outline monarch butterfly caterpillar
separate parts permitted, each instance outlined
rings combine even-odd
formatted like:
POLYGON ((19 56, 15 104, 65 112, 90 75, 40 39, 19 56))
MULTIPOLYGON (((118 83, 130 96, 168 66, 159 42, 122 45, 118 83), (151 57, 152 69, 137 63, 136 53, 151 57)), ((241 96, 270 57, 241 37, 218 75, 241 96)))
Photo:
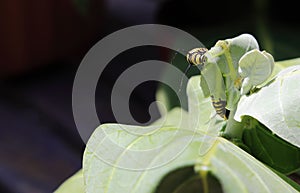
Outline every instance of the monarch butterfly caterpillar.
POLYGON ((203 66, 206 61, 206 58, 204 54, 209 50, 205 48, 195 48, 193 49, 188 52, 186 57, 188 62, 190 63, 188 64, 197 65, 201 65, 203 66))
MULTIPOLYGON (((205 63, 207 60, 205 53, 209 50, 205 48, 194 48, 187 53, 186 58, 189 64, 194 65, 200 65, 200 70, 204 67, 205 63)), ((212 104, 217 114, 221 117, 226 120, 227 119, 226 112, 226 100, 222 100, 221 98, 215 98, 214 93, 211 93, 211 96, 212 104)), ((213 74, 212 76, 214 76, 213 74)))
POLYGON ((226 101, 219 99, 215 99, 213 95, 212 94, 211 98, 213 106, 215 109, 217 114, 226 120, 227 119, 226 112, 226 108, 225 108, 227 103, 226 102, 226 101))

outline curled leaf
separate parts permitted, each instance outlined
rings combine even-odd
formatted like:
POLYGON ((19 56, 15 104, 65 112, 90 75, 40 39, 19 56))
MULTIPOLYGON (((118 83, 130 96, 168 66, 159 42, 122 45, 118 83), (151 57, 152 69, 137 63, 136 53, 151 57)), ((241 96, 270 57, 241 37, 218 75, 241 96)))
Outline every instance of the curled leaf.
POLYGON ((243 96, 238 104, 237 110, 235 114, 234 120, 241 121, 241 116, 248 115, 256 119, 263 124, 275 134, 294 145, 300 148, 300 102, 300 65, 287 68, 281 72, 273 82, 267 86, 262 88, 260 91, 249 96, 243 96))
POLYGON ((241 58, 239 62, 239 73, 240 75, 244 80, 242 84, 241 90, 241 94, 243 95, 249 92, 252 87, 261 84, 269 78, 272 73, 272 71, 274 67, 274 60, 272 56, 268 53, 264 51, 260 51, 256 49, 255 49, 248 52, 244 55, 241 58))

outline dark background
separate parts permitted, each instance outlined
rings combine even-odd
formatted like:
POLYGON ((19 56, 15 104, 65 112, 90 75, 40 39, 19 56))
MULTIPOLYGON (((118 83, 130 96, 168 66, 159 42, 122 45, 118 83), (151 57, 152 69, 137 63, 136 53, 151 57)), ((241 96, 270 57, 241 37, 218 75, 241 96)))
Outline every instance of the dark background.
MULTIPOLYGON (((185 30, 194 35, 208 47, 212 46, 217 40, 235 36, 245 32, 253 34, 258 40, 262 48, 272 53, 276 60, 287 59, 300 56, 300 31, 298 6, 292 1, 242 1, 234 0, 230 1, 174 0, 37 0, 1 0, 0 5, 0 125, 0 192, 11 193, 29 193, 52 192, 68 177, 81 167, 82 154, 84 150, 84 144, 77 132, 73 119, 71 101, 73 80, 78 66, 82 58, 93 45, 107 35, 119 29, 136 24, 153 23, 167 24, 185 30)), ((149 59, 159 59, 166 60, 175 53, 155 47, 147 47, 133 49, 119 55, 111 63, 100 78, 97 90, 96 101, 100 122, 115 122, 110 106, 110 95, 111 87, 118 76, 128 67, 137 62, 149 59)), ((139 121, 144 122, 148 120, 148 106, 155 98, 156 83, 150 82, 140 85, 134 92, 130 104, 133 116, 139 121)))

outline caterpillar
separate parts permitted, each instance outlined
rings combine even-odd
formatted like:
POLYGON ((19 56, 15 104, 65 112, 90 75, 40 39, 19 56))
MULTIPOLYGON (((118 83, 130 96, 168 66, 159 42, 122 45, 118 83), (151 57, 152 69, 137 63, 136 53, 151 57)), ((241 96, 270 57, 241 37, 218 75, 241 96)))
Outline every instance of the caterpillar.
POLYGON ((205 53, 209 50, 205 48, 195 48, 191 50, 187 53, 186 58, 188 59, 186 60, 190 63, 188 64, 197 65, 201 65, 203 66, 206 61, 205 53))
MULTIPOLYGON (((209 85, 213 85, 214 88, 209 88, 212 102, 212 104, 217 114, 224 119, 227 119, 226 114, 226 108, 225 108, 227 103, 226 100, 220 98, 222 97, 216 97, 218 96, 224 96, 224 90, 222 91, 218 89, 214 89, 221 87, 222 82, 217 81, 223 79, 218 71, 219 69, 216 70, 210 69, 209 74, 204 75, 207 76, 205 77, 210 76, 210 78, 206 81, 209 85)), ((186 58, 189 64, 194 65, 200 66, 200 71, 204 70, 206 61, 207 61, 205 54, 208 50, 209 49, 203 48, 194 48, 187 53, 186 58)))

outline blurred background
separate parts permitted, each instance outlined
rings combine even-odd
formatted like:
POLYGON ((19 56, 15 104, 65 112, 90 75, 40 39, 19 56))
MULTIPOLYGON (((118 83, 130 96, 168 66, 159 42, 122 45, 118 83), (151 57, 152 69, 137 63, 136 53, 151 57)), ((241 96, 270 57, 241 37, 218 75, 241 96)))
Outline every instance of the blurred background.
MULTIPOLYGON (((82 155, 85 145, 77 132, 72 113, 72 85, 77 68, 85 54, 93 45, 107 35, 119 29, 137 24, 154 23, 170 25, 184 30, 199 38, 202 43, 208 47, 212 47, 217 40, 231 37, 244 33, 251 33, 256 37, 262 48, 273 54, 275 60, 281 60, 300 57, 300 16, 297 5, 291 0, 281 1, 255 0, 242 1, 234 0, 228 1, 176 0, 29 0, 0 0, 0 129, 0 192, 11 193, 37 193, 52 192, 68 177, 81 168, 82 155)), ((99 81, 96 97, 96 102, 100 122, 115 122, 110 105, 110 96, 111 88, 118 76, 128 67, 138 62, 150 59, 158 59, 168 61, 174 56, 175 51, 149 46, 132 49, 117 56, 105 70, 99 81)), ((131 111, 136 120, 146 123, 149 118, 148 106, 155 98, 155 92, 158 86, 156 82, 146 82, 135 89, 130 100, 131 111)), ((183 69, 188 65, 184 62, 180 62, 179 66, 183 69)))

